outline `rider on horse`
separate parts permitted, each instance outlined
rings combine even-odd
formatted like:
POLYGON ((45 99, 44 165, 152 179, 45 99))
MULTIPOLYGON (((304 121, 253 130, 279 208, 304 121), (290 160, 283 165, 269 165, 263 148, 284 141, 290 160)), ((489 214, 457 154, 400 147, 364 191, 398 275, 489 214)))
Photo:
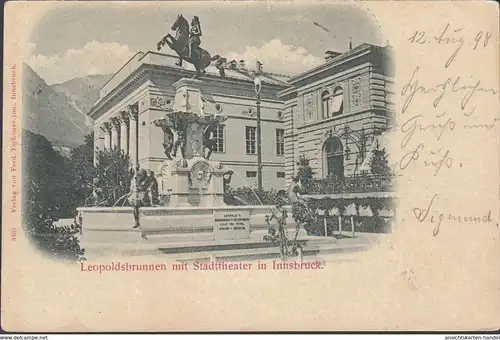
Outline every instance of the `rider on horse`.
POLYGON ((199 52, 199 47, 201 43, 201 39, 200 38, 202 35, 201 27, 198 16, 194 16, 192 20, 190 31, 189 44, 189 55, 191 59, 195 59, 195 53, 198 54, 199 52))
POLYGON ((191 23, 191 27, 186 19, 182 15, 178 15, 177 19, 171 27, 171 30, 176 32, 175 37, 168 33, 157 45, 157 49, 160 50, 166 44, 179 55, 179 59, 176 63, 177 66, 182 66, 182 61, 184 60, 194 65, 196 69, 196 73, 195 77, 199 77, 205 73, 205 68, 217 59, 212 59, 209 52, 200 47, 202 32, 200 22, 198 17, 194 16, 191 23))

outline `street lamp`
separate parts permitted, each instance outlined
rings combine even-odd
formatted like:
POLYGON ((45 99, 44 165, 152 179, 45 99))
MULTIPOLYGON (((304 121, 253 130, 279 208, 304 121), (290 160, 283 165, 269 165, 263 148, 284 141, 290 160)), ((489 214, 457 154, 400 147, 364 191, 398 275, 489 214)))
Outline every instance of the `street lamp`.
MULTIPOLYGON (((260 99, 260 95, 262 83, 259 76, 260 70, 260 66, 255 73, 254 82, 256 95, 257 117, 257 126, 256 130, 257 146, 257 171, 258 189, 260 193, 262 190, 262 165, 261 142, 261 128, 260 99)), ((256 63, 260 64, 259 62, 256 63)))

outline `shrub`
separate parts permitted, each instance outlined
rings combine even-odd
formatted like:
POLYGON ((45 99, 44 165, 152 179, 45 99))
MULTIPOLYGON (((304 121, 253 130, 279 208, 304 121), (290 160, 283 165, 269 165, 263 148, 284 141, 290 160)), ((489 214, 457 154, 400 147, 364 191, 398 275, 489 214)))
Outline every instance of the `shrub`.
POLYGON ((387 153, 385 149, 377 149, 373 151, 373 156, 370 163, 370 169, 372 174, 377 175, 381 175, 388 176, 392 174, 392 171, 390 165, 389 167, 388 157, 387 153))
POLYGON ((32 182, 27 191, 23 206, 23 226, 27 236, 38 249, 52 257, 68 262, 72 262, 84 260, 84 249, 80 248, 79 241, 77 235, 81 230, 81 226, 74 224, 70 226, 57 227, 54 223, 55 219, 52 214, 53 209, 45 198, 41 189, 44 185, 44 183, 39 184, 32 182))
POLYGON ((93 187, 93 179, 95 175, 95 169, 93 163, 94 152, 93 148, 94 143, 93 138, 93 133, 85 136, 85 143, 71 150, 71 164, 73 175, 73 181, 77 195, 78 206, 83 206, 92 195, 93 187))
POLYGON ((94 186, 97 196, 88 204, 96 206, 112 206, 121 202, 124 204, 127 202, 126 197, 130 190, 130 185, 132 177, 130 166, 129 157, 121 149, 115 148, 112 150, 97 151, 97 165, 94 171, 94 186))
POLYGON ((273 205, 277 204, 278 200, 285 200, 286 194, 283 189, 279 191, 273 188, 268 190, 264 190, 253 189, 249 187, 242 187, 234 189, 229 187, 226 193, 226 197, 233 197, 241 202, 246 205, 273 205))
POLYGON ((306 193, 313 184, 314 180, 314 173, 309 163, 309 159, 308 161, 303 154, 299 159, 298 164, 297 162, 298 168, 297 175, 293 178, 294 182, 298 183, 300 182, 302 189, 302 193, 306 193))

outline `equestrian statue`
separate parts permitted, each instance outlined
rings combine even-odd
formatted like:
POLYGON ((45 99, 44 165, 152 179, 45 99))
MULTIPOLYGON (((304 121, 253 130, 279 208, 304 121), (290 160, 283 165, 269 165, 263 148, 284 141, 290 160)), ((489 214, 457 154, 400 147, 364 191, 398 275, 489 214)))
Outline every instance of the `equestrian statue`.
POLYGON ((182 66, 183 59, 184 60, 194 65, 196 69, 196 78, 201 77, 205 72, 205 68, 211 64, 215 59, 212 59, 208 51, 200 47, 202 34, 200 22, 198 17, 194 15, 190 28, 188 21, 180 14, 170 29, 175 32, 175 37, 168 33, 157 45, 158 52, 166 44, 179 55, 179 60, 175 65, 182 66))

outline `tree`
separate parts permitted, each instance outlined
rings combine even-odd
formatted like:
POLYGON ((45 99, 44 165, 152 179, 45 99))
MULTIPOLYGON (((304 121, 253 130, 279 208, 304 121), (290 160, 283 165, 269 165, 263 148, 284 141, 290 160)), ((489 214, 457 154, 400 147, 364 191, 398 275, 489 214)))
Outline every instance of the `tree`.
POLYGON ((75 223, 68 226, 56 226, 52 215, 53 209, 47 205, 47 201, 43 192, 44 183, 38 183, 32 182, 30 185, 26 184, 28 194, 24 202, 23 213, 23 222, 24 228, 28 237, 39 250, 51 256, 63 261, 72 262, 84 260, 84 249, 80 248, 79 240, 77 236, 81 229, 81 226, 75 223))
POLYGON ((299 159, 298 163, 297 164, 299 167, 297 173, 297 175, 293 178, 294 182, 299 183, 304 191, 307 191, 309 187, 310 188, 313 183, 314 179, 314 173, 310 165, 309 164, 309 160, 304 157, 306 156, 302 155, 299 159))
POLYGON ((71 162, 54 150, 52 145, 45 137, 23 130, 22 158, 23 166, 23 190, 22 222, 27 235, 37 248, 59 259, 70 261, 74 261, 83 259, 84 250, 80 248, 77 236, 80 226, 76 225, 58 227, 53 223, 60 218, 75 216, 77 201, 70 163, 71 162))
MULTIPOLYGON (((286 261, 291 258, 299 255, 302 249, 302 246, 298 240, 299 231, 301 227, 300 223, 296 224, 293 236, 290 238, 288 234, 287 224, 288 212, 289 207, 285 206, 290 202, 287 202, 286 198, 282 196, 278 196, 275 205, 271 210, 271 214, 266 215, 266 222, 268 226, 268 234, 263 237, 264 242, 269 242, 280 248, 280 257, 282 261, 286 261)), ((295 211, 295 207, 299 205, 298 201, 297 202, 292 203, 292 211, 295 211)))
POLYGON ((62 156, 54 150, 52 144, 43 136, 23 130, 22 160, 23 162, 23 182, 29 185, 23 188, 25 192, 29 195, 30 184, 35 183, 45 203, 46 207, 51 209, 51 215, 54 219, 63 218, 74 217, 78 203, 77 194, 74 186, 73 173, 70 160, 62 156))
POLYGON ((377 175, 383 175, 387 176, 391 175, 392 172, 388 162, 388 156, 386 151, 385 148, 383 149, 375 149, 373 152, 373 156, 371 160, 370 167, 372 174, 377 175))
POLYGON ((74 180, 74 185, 77 193, 78 203, 79 206, 83 206, 88 199, 92 195, 93 185, 93 179, 95 175, 95 169, 93 165, 94 151, 94 135, 93 132, 85 136, 85 143, 71 150, 71 163, 74 180))
POLYGON ((127 195, 130 191, 130 185, 132 177, 129 158, 123 151, 115 147, 114 149, 110 150, 105 149, 104 151, 96 150, 97 154, 97 165, 95 169, 94 180, 94 185, 98 191, 97 201, 93 205, 102 206, 113 206, 120 203, 125 204, 127 195))

